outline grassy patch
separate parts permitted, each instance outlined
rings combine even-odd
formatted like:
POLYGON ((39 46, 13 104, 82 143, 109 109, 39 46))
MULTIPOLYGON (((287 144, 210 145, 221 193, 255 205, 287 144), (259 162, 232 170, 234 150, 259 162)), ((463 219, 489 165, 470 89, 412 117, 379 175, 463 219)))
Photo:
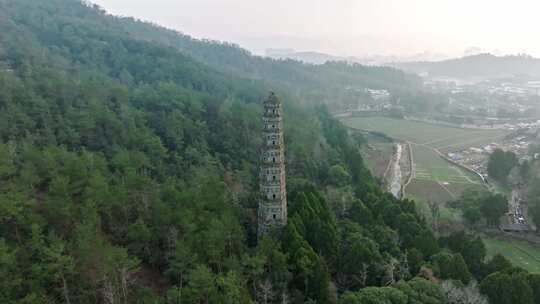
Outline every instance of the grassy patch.
POLYGON ((375 177, 382 178, 393 156, 394 150, 394 143, 385 138, 368 134, 365 136, 369 144, 362 149, 362 153, 367 166, 375 177))
POLYGON ((449 200, 453 199, 453 196, 440 186, 440 184, 435 181, 423 180, 418 180, 414 179, 409 185, 406 189, 406 197, 417 200, 428 202, 428 201, 439 202, 445 202, 449 200))
POLYGON ((439 182, 472 184, 475 183, 480 184, 481 182, 480 178, 463 169, 458 168, 441 157, 430 148, 425 146, 412 144, 412 146, 415 165, 415 178, 420 180, 439 181, 439 182))
POLYGON ((532 273, 540 273, 540 246, 530 244, 526 242, 522 241, 507 239, 501 239, 493 237, 483 237, 483 241, 486 246, 488 257, 490 257, 496 254, 501 254, 507 258, 515 265, 525 269, 532 273))
POLYGON ((466 129, 435 124, 384 117, 358 117, 344 120, 343 122, 350 127, 365 130, 381 132, 391 137, 426 145, 431 147, 440 149, 454 147, 456 150, 465 147, 489 143, 508 134, 508 131, 500 130, 466 129))

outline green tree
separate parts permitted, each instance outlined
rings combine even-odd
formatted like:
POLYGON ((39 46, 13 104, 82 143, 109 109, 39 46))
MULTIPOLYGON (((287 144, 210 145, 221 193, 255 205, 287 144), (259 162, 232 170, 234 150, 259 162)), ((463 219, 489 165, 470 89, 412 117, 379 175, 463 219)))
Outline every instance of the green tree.
POLYGON ((127 237, 129 244, 128 248, 130 251, 130 253, 144 260, 149 261, 151 253, 151 241, 152 235, 150 231, 142 219, 138 218, 137 221, 129 226, 127 232, 127 237))
POLYGON ((413 248, 407 251, 407 259, 412 276, 413 275, 417 275, 421 267, 424 260, 423 254, 418 250, 414 248, 413 248))
POLYGON ((329 175, 329 180, 330 184, 337 186, 343 186, 349 183, 351 178, 349 174, 346 170, 342 165, 335 165, 331 167, 330 167, 328 175, 329 175))
POLYGON ((448 237, 440 239, 441 241, 446 243, 448 247, 454 252, 460 253, 463 257, 468 267, 476 276, 480 276, 482 271, 483 263, 484 259, 486 255, 486 249, 484 244, 481 238, 473 235, 467 234, 463 231, 451 233, 448 237))
POLYGON ((536 233, 540 233, 540 229, 537 228, 540 227, 540 199, 537 198, 533 198, 529 203, 528 211, 531 218, 534 223, 537 227, 536 233))
POLYGON ((484 266, 483 275, 484 277, 493 273, 506 271, 512 268, 512 263, 506 258, 500 254, 495 254, 484 266))
POLYGON ((483 199, 480 203, 481 205, 480 210, 490 226, 497 226, 499 223, 500 217, 504 215, 508 210, 508 203, 506 197, 500 194, 494 194, 496 195, 491 195, 483 199))
POLYGON ((433 257, 433 261, 436 269, 436 275, 440 278, 444 280, 448 280, 448 279, 461 281, 463 284, 467 284, 471 281, 472 277, 464 260, 462 256, 458 253, 453 255, 448 253, 443 252, 438 254, 433 257))
POLYGON ((340 242, 341 246, 339 251, 340 255, 338 261, 338 271, 336 277, 336 282, 340 290, 355 290, 366 286, 369 278, 375 276, 375 269, 382 263, 383 259, 379 251, 377 244, 372 240, 361 235, 358 230, 353 232, 342 232, 344 234, 340 242))
POLYGON ((191 252, 191 247, 189 247, 185 244, 181 242, 176 243, 176 248, 174 254, 171 259, 168 267, 165 273, 170 281, 174 283, 176 287, 175 294, 175 303, 182 303, 182 292, 185 282, 186 276, 189 270, 193 268, 197 259, 196 255, 191 252))
POLYGON ((9 303, 14 300, 15 300, 20 296, 21 288, 23 281, 20 270, 17 264, 16 256, 16 252, 12 249, 6 244, 4 239, 0 239, 0 300, 5 303, 9 303))
POLYGON ((209 268, 203 265, 198 265, 189 272, 188 277, 187 291, 189 302, 193 303, 197 302, 202 303, 212 303, 217 295, 216 278, 209 268))
MULTIPOLYGON (((259 289, 263 286, 269 287, 267 281, 271 285, 273 294, 275 299, 283 301, 286 296, 288 285, 292 278, 292 274, 288 267, 289 267, 288 260, 288 255, 281 248, 281 244, 276 240, 269 236, 265 236, 260 243, 259 247, 261 255, 265 257, 265 265, 261 266, 250 267, 252 271, 248 272, 253 276, 258 277, 261 275, 264 276, 264 281, 257 282, 255 278, 252 278, 252 282, 256 284, 253 288, 254 290, 259 289)), ((258 265, 258 256, 255 260, 258 265)))
POLYGON ((529 274, 527 277, 528 283, 531 288, 533 292, 533 303, 535 304, 539 304, 540 302, 540 275, 536 274, 529 274))
POLYGON ((502 182, 506 182, 506 179, 513 167, 515 167, 518 163, 517 157, 513 152, 509 151, 506 152, 497 148, 489 157, 488 165, 487 169, 490 176, 495 179, 502 182))
POLYGON ((479 208, 475 206, 471 206, 464 209, 463 210, 463 217, 467 222, 470 226, 474 228, 476 225, 481 219, 482 218, 482 214, 479 208))
POLYGON ((51 239, 51 243, 49 247, 44 250, 46 267, 48 271, 52 273, 53 277, 61 286, 63 300, 67 303, 71 303, 70 296, 70 287, 72 279, 75 274, 75 261, 66 251, 66 244, 61 240, 53 236, 51 239))
POLYGON ((295 222, 299 221, 294 219, 290 219, 283 233, 283 243, 289 255, 293 271, 293 279, 292 283, 293 287, 303 294, 305 299, 311 299, 321 303, 328 303, 329 299, 329 287, 330 277, 324 259, 318 256, 307 242, 298 232, 295 222))
POLYGON ((231 271, 224 275, 219 276, 216 280, 216 284, 222 299, 221 302, 223 303, 236 304, 245 304, 252 303, 248 290, 245 288, 245 284, 241 278, 240 275, 231 271))
POLYGON ((505 304, 518 303, 533 304, 533 291, 527 280, 527 276, 523 271, 517 270, 519 271, 513 271, 497 272, 489 275, 481 282, 480 287, 482 293, 486 295, 492 304, 505 304))
POLYGON ((407 304, 408 302, 407 295, 401 291, 395 288, 389 287, 367 287, 355 293, 349 292, 344 294, 341 298, 339 302, 341 304, 407 304))
POLYGON ((406 295, 408 300, 407 303, 410 304, 437 304, 442 303, 441 288, 437 284, 421 278, 415 278, 407 282, 401 281, 391 286, 401 291, 406 295))

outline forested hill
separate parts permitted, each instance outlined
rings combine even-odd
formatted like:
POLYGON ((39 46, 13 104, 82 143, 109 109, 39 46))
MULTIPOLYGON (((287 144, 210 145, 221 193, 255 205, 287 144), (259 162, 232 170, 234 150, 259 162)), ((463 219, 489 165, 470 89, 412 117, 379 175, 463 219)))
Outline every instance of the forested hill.
POLYGON ((540 59, 525 55, 511 56, 497 56, 489 54, 481 54, 437 62, 422 62, 400 63, 395 66, 409 72, 420 73, 427 73, 431 76, 436 77, 471 78, 488 78, 509 77, 517 75, 522 75, 536 77, 540 77, 540 59))
POLYGON ((374 67, 351 63, 335 61, 320 65, 309 64, 293 60, 279 60, 254 56, 248 51, 234 44, 205 40, 199 40, 172 30, 136 20, 132 18, 123 18, 117 21, 122 25, 121 30, 127 32, 133 37, 174 47, 196 58, 205 63, 227 70, 241 73, 252 78, 260 78, 295 87, 314 89, 330 89, 351 87, 358 88, 367 87, 381 89, 417 89, 421 80, 413 75, 408 75, 396 69, 385 67, 374 67))
POLYGON ((357 102, 358 98, 351 95, 351 89, 371 88, 376 89, 387 89, 393 91, 417 91, 421 85, 421 80, 416 75, 406 74, 396 69, 385 67, 372 67, 342 62, 331 62, 321 65, 308 64, 290 60, 278 60, 256 56, 236 45, 230 43, 195 39, 187 35, 152 24, 139 21, 132 18, 123 18, 107 15, 97 9, 86 15, 79 15, 75 11, 65 12, 97 30, 103 30, 124 37, 128 37, 157 44, 171 47, 223 72, 232 73, 256 80, 263 80, 274 85, 286 86, 295 94, 298 99, 313 104, 325 103, 334 108, 342 107, 349 103, 357 102))
POLYGON ((121 30, 124 20, 107 16, 96 7, 74 0, 0 0, 0 303, 337 303, 442 303, 461 295, 479 296, 476 287, 462 287, 474 278, 491 278, 484 292, 499 291, 498 284, 514 279, 518 288, 527 274, 512 268, 502 257, 487 263, 481 239, 463 234, 437 240, 410 201, 399 201, 381 191, 366 170, 358 150, 364 139, 351 135, 322 108, 302 107, 295 91, 263 77, 258 81, 180 52, 175 48, 135 38, 121 30), (255 242, 261 103, 271 88, 284 98, 289 212, 289 222, 282 232, 255 242))

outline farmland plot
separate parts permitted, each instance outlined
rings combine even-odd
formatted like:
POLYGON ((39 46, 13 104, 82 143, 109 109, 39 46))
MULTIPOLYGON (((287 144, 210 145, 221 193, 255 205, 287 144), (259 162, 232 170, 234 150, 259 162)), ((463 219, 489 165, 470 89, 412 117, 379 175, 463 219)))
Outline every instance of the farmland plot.
POLYGON ((459 167, 442 158, 438 153, 444 154, 450 151, 454 151, 474 146, 480 146, 502 138, 507 135, 508 131, 500 130, 465 129, 421 122, 381 117, 360 117, 347 119, 343 121, 347 126, 357 129, 382 133, 394 139, 409 142, 412 148, 411 155, 413 162, 413 178, 410 184, 405 189, 406 196, 417 200, 443 202, 456 198, 466 189, 483 187, 481 178, 475 174, 459 167))

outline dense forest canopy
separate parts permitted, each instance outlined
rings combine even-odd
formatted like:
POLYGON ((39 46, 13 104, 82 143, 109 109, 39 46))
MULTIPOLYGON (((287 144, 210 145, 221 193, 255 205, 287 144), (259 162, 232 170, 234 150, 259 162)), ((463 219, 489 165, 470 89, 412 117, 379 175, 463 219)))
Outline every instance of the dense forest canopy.
POLYGON ((101 9, 77 0, 0 0, 0 303, 338 303, 444 303, 472 295, 483 300, 472 280, 486 278, 479 287, 490 299, 495 298, 502 280, 512 279, 516 287, 505 299, 512 299, 522 292, 538 297, 538 278, 515 269, 501 256, 487 262, 481 240, 462 233, 438 240, 417 212, 413 201, 398 200, 380 190, 364 165, 358 149, 364 139, 352 135, 323 108, 301 102, 309 89, 337 76, 335 84, 346 79, 355 83, 363 78, 377 83, 377 72, 406 76, 391 70, 331 63, 321 67, 257 58, 234 46, 195 40, 151 25, 106 15, 101 9), (284 99, 289 206, 289 223, 283 230, 256 241, 257 174, 261 100, 273 89, 284 99), (179 45, 190 42, 192 50, 179 52, 179 45))
POLYGON ((287 88, 298 100, 313 104, 324 103, 329 105, 334 109, 340 109, 358 101, 359 96, 356 90, 361 90, 365 88, 380 89, 386 89, 396 92, 415 92, 421 87, 421 81, 419 77, 388 67, 374 67, 344 62, 328 62, 322 65, 307 64, 291 60, 279 60, 254 56, 248 51, 234 44, 207 40, 199 40, 178 32, 131 18, 120 18, 108 15, 99 9, 94 11, 92 18, 84 18, 85 23, 98 31, 103 30, 124 37, 155 43, 173 48, 221 71, 228 74, 233 73, 254 80, 263 80, 268 83, 287 88))

